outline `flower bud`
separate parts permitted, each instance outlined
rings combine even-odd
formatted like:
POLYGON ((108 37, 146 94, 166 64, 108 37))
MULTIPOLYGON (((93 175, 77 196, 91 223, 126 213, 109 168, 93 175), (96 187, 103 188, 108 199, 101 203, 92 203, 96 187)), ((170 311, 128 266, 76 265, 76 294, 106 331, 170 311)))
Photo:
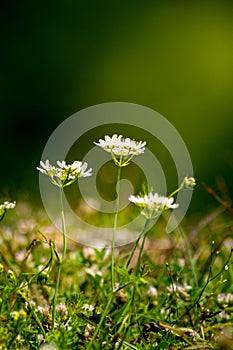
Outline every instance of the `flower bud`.
POLYGON ((11 284, 12 286, 17 284, 17 281, 15 273, 11 270, 8 270, 7 274, 7 278, 10 285, 11 284))
POLYGON ((186 176, 183 181, 181 185, 181 188, 184 189, 191 189, 196 186, 196 179, 193 177, 188 177, 186 176))
POLYGON ((43 271, 37 276, 37 284, 41 284, 42 285, 46 284, 47 280, 48 280, 48 276, 47 272, 43 271))
POLYGON ((19 321, 23 322, 21 321, 26 321, 27 315, 25 311, 23 310, 18 310, 20 311, 15 311, 11 313, 11 315, 14 320, 15 321, 21 320, 19 321))

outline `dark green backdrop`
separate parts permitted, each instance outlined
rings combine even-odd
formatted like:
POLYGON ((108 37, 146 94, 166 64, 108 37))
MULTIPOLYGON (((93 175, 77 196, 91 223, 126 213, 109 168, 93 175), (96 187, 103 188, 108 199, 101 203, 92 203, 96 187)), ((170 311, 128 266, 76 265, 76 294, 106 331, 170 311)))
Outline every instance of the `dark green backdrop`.
MULTIPOLYGON (((233 2, 212 0, 196 2, 170 1, 77 1, 5 1, 1 6, 1 138, 1 149, 0 196, 16 197, 19 188, 24 188, 38 198, 38 175, 35 168, 39 161, 46 141, 55 128, 66 118, 80 109, 99 103, 115 101, 124 101, 145 105, 159 112, 173 123, 185 141, 192 157, 195 174, 199 181, 206 181, 215 187, 216 176, 223 176, 231 190, 233 160, 232 121, 233 107, 232 102, 233 80, 233 2)), ((201 186, 196 191, 194 200, 195 206, 209 198, 201 186)))

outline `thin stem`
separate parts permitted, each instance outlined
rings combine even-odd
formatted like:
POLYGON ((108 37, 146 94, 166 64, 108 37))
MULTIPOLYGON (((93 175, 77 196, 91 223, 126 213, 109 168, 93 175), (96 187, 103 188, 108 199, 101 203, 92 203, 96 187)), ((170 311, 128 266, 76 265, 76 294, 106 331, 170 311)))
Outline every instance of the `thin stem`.
POLYGON ((136 276, 138 276, 139 269, 140 267, 141 259, 144 247, 146 236, 146 232, 143 236, 142 244, 141 244, 140 248, 139 255, 136 268, 136 276))
POLYGON ((198 288, 198 282, 197 275, 194 262, 194 259, 193 259, 190 247, 190 243, 187 238, 182 229, 178 227, 177 229, 179 233, 180 233, 185 244, 186 250, 188 254, 188 256, 192 271, 194 278, 195 284, 198 288))
POLYGON ((54 296, 53 300, 52 317, 52 331, 54 330, 55 322, 55 315, 56 311, 57 299, 59 287, 60 281, 61 269, 62 261, 59 261, 58 263, 58 267, 56 283, 54 296))
POLYGON ((121 342, 119 339, 119 344, 116 350, 120 350, 123 344, 123 342, 130 328, 131 317, 131 313, 130 310, 132 306, 134 300, 135 294, 135 285, 131 297, 120 317, 122 320, 122 321, 118 330, 117 329, 117 334, 121 334, 121 332, 125 324, 126 320, 127 320, 128 327, 125 327, 125 329, 123 334, 121 337, 121 342))
POLYGON ((93 342, 96 338, 102 325, 107 314, 113 299, 115 293, 113 292, 112 292, 105 309, 103 313, 102 314, 100 321, 93 335, 92 339, 87 348, 87 350, 92 350, 93 348, 92 346, 93 342))
POLYGON ((62 258, 62 262, 65 259, 67 247, 67 242, 66 225, 64 213, 63 202, 63 189, 61 186, 60 191, 60 206, 62 222, 63 241, 63 247, 62 258))
POLYGON ((114 257, 115 249, 115 240, 117 228, 118 215, 119 211, 120 195, 120 186, 121 170, 121 166, 118 166, 117 180, 116 187, 117 196, 116 203, 116 210, 114 218, 113 233, 112 233, 111 254, 111 281, 112 291, 107 304, 104 311, 103 312, 99 323, 93 335, 92 339, 87 348, 87 350, 92 349, 92 345, 97 336, 104 321, 111 305, 114 295, 118 290, 114 290, 115 279, 114 278, 114 269, 115 261, 114 257))
POLYGON ((92 350, 92 346, 93 342, 96 338, 104 321, 111 305, 114 295, 129 284, 129 282, 127 282, 127 283, 123 285, 118 287, 118 288, 111 292, 111 294, 107 304, 103 312, 99 323, 94 333, 91 341, 87 348, 87 350, 91 349, 92 350))
POLYGON ((212 273, 213 256, 214 252, 213 250, 213 246, 212 244, 211 250, 209 266, 209 270, 208 274, 207 279, 198 296, 197 300, 189 307, 185 313, 180 316, 179 320, 180 320, 196 306, 197 306, 208 284, 215 279, 220 275, 221 275, 224 270, 225 270, 225 265, 226 267, 229 263, 230 262, 233 251, 233 248, 231 249, 230 254, 226 261, 221 269, 215 276, 211 277, 212 273))
POLYGON ((57 274, 56 283, 53 301, 52 314, 52 331, 54 330, 55 322, 55 315, 56 311, 57 299, 59 289, 61 272, 62 264, 64 260, 66 255, 67 243, 66 226, 64 213, 63 202, 63 189, 64 188, 60 187, 60 195, 59 193, 60 204, 61 216, 62 222, 63 242, 62 258, 58 260, 58 269, 57 274))
POLYGON ((146 219, 143 230, 142 231, 139 235, 131 251, 130 256, 126 264, 126 265, 127 270, 131 262, 137 247, 142 236, 146 233, 150 220, 148 219, 146 219))
MULTIPOLYGON (((138 237, 134 245, 129 258, 126 264, 126 268, 128 269, 137 247, 141 238, 143 237, 142 243, 140 248, 139 255, 136 268, 136 274, 134 275, 138 276, 140 266, 141 258, 143 252, 146 236, 147 229, 150 222, 150 219, 146 219, 144 226, 142 231, 138 237)), ((130 324, 130 320, 132 315, 131 312, 130 313, 135 297, 136 290, 136 286, 134 283, 132 294, 130 299, 124 310, 121 315, 121 319, 123 319, 120 326, 118 330, 118 334, 123 327, 125 322, 125 317, 129 318, 127 320, 128 324, 130 324)), ((123 335, 122 339, 124 339, 129 329, 127 328, 126 328, 123 335)), ((117 350, 121 349, 122 342, 120 342, 118 347, 117 350)))
POLYGON ((173 191, 168 197, 168 198, 172 197, 181 190, 181 187, 179 187, 179 188, 173 191))
POLYGON ((118 215, 119 211, 120 187, 121 169, 120 165, 118 168, 117 178, 116 189, 117 194, 116 203, 116 210, 114 218, 114 224, 112 237, 111 256, 111 278, 112 292, 114 289, 114 267, 115 261, 114 257, 115 249, 115 242, 117 227, 118 215))

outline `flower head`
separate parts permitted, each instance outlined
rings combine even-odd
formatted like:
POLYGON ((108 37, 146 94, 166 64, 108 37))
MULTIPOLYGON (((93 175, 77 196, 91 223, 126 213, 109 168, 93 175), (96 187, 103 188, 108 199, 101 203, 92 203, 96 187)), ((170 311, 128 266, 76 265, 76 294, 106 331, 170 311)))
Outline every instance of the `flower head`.
POLYGON ((49 176, 52 183, 58 186, 59 187, 65 187, 71 184, 81 177, 87 177, 92 175, 92 170, 91 168, 86 171, 88 165, 86 162, 82 163, 81 161, 75 161, 71 164, 66 164, 66 162, 64 161, 57 161, 58 168, 50 164, 48 160, 44 161, 46 162, 40 161, 40 166, 42 167, 37 167, 37 170, 46 175, 49 176))
POLYGON ((143 195, 136 195, 138 196, 131 195, 128 197, 129 201, 133 203, 142 209, 141 212, 142 215, 146 216, 146 218, 150 219, 154 218, 159 215, 164 211, 170 209, 176 209, 179 205, 175 203, 173 203, 175 198, 171 197, 167 197, 161 196, 157 193, 150 192, 150 193, 143 195))
POLYGON ((66 305, 64 303, 60 303, 56 305, 56 314, 57 312, 60 316, 64 316, 63 317, 68 315, 68 311, 66 305))
POLYGON ((120 167, 128 165, 130 161, 135 155, 139 155, 144 153, 145 149, 146 142, 144 141, 139 141, 132 140, 129 138, 125 138, 121 135, 114 134, 112 137, 111 137, 107 135, 103 139, 105 140, 99 139, 99 143, 95 142, 94 143, 98 146, 105 150, 107 152, 111 153, 113 159, 116 165, 120 166, 120 167))
POLYGON ((22 322, 26 321, 27 317, 27 313, 23 310, 18 310, 20 311, 14 311, 11 313, 11 317, 12 317, 14 321, 18 321, 20 320, 22 322))
POLYGON ((231 293, 221 293, 217 295, 217 299, 218 303, 224 306, 224 307, 231 306, 233 305, 233 294, 231 293))
POLYGON ((93 305, 91 304, 86 304, 88 303, 84 304, 82 307, 82 310, 87 311, 93 311, 95 309, 93 305))
POLYGON ((2 220, 7 210, 15 208, 16 203, 15 201, 13 202, 6 201, 0 205, 0 221, 2 220))
POLYGON ((191 290, 193 288, 189 285, 188 285, 186 281, 184 281, 183 285, 177 284, 171 284, 171 285, 167 287, 167 289, 170 295, 171 294, 175 293, 177 292, 181 294, 189 297, 189 294, 188 296, 187 291, 191 290))
POLYGON ((193 177, 188 177, 186 176, 183 181, 181 185, 181 188, 184 189, 191 189, 196 186, 196 179, 193 177))

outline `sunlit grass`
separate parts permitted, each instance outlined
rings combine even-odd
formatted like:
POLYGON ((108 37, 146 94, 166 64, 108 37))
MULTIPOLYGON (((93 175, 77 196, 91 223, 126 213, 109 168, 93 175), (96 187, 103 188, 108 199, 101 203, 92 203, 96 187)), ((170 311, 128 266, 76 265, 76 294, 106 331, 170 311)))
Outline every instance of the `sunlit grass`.
MULTIPOLYGON (((142 191, 135 195, 131 194, 128 198, 132 205, 120 212, 120 191, 121 169, 129 165, 133 157, 144 153, 146 142, 123 139, 121 135, 113 135, 113 137, 105 136, 105 140, 99 140, 99 146, 109 153, 118 169, 116 181, 116 200, 115 213, 108 219, 109 229, 108 245, 103 248, 94 248, 87 246, 82 246, 69 238, 77 228, 72 222, 67 224, 63 204, 64 188, 74 183, 78 178, 91 176, 92 169, 87 170, 87 163, 76 161, 71 164, 57 161, 57 166, 51 165, 49 161, 41 162, 38 170, 50 180, 52 184, 59 187, 58 199, 60 211, 61 233, 47 219, 44 211, 32 208, 32 204, 27 202, 4 202, 0 207, 0 291, 0 350, 11 349, 113 349, 117 350, 124 349, 232 349, 233 315, 233 247, 232 230, 233 224, 231 202, 225 201, 210 188, 205 185, 207 190, 220 205, 216 210, 199 219, 194 214, 193 218, 186 217, 182 224, 175 228, 172 233, 165 233, 169 211, 176 210, 179 206, 175 197, 179 191, 192 190, 196 185, 196 180, 192 177, 186 177, 170 195, 165 196, 148 189, 146 185, 142 186, 142 191), (131 219, 134 212, 132 206, 136 207, 142 224, 139 232, 133 228, 125 230, 123 234, 132 237, 124 239, 128 244, 118 245, 116 240, 121 223, 131 219)), ((74 211, 90 222, 99 223, 104 221, 97 212, 90 210, 80 201, 74 211)), ((96 235, 97 225, 88 230, 78 227, 82 235, 89 237, 89 242, 96 235)))
POLYGON ((188 230, 182 228, 186 237, 193 232, 190 241, 190 247, 197 273, 198 286, 196 284, 185 243, 178 230, 169 235, 164 234, 166 221, 162 219, 150 231, 146 241, 137 277, 136 273, 138 248, 128 270, 124 267, 131 253, 133 244, 115 249, 115 279, 119 284, 124 280, 125 286, 112 295, 111 278, 111 252, 108 248, 99 250, 88 247, 82 247, 68 240, 67 245, 67 256, 62 266, 60 290, 57 299, 55 325, 52 332, 52 309, 54 290, 57 274, 57 250, 62 251, 62 236, 47 219, 41 210, 36 211, 32 209, 29 203, 18 202, 14 210, 9 212, 1 224, 1 275, 0 279, 1 303, 0 349, 37 349, 47 342, 53 349, 86 349, 90 343, 111 295, 112 299, 97 336, 92 345, 92 349, 189 349, 216 348, 218 343, 226 343, 225 348, 231 349, 233 318, 233 274, 231 253, 233 217, 227 211, 215 216, 208 222, 208 216, 204 218, 208 224, 198 229, 200 221, 194 216, 191 222, 186 218, 188 230), (134 287, 135 292, 133 305, 129 307, 134 287))

